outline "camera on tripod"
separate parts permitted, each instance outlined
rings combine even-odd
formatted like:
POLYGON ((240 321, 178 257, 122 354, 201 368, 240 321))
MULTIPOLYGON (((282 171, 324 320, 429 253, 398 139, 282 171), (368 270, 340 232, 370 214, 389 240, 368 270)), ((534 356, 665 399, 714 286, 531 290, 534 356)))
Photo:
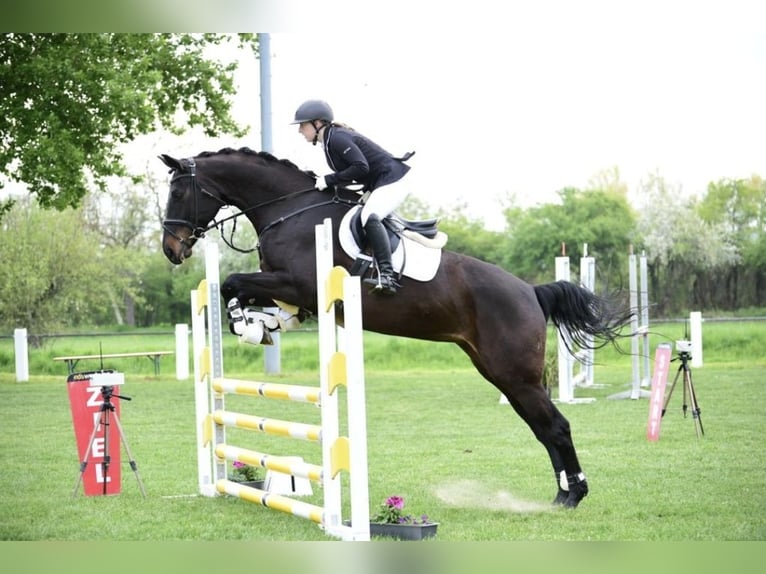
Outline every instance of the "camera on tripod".
MULTIPOLYGON (((103 400, 99 409, 99 415, 93 422, 92 430, 80 464, 80 471, 72 495, 75 497, 83 480, 91 456, 100 456, 102 460, 97 462, 100 473, 96 475, 97 481, 101 483, 101 495, 109 494, 108 485, 110 481, 109 468, 112 463, 112 458, 110 454, 110 429, 113 423, 120 441, 116 446, 118 454, 115 464, 119 464, 119 452, 120 442, 124 447, 129 459, 130 466, 136 477, 142 495, 146 498, 146 493, 121 425, 117 405, 111 403, 112 397, 129 401, 132 398, 115 393, 115 388, 124 384, 124 374, 104 370, 98 372, 88 373, 88 393, 92 392, 94 388, 100 386, 100 393, 103 400), (94 447, 98 438, 99 444, 98 448, 94 447), (96 437, 100 430, 103 435, 96 437)), ((119 492, 119 474, 117 474, 118 486, 116 492, 119 492)))
POLYGON ((120 399, 131 400, 130 398, 114 393, 115 386, 124 385, 124 374, 111 372, 98 372, 92 374, 91 379, 92 383, 101 386, 100 392, 103 399, 108 404, 113 396, 120 399))
POLYGON ((676 348, 677 352, 681 354, 685 354, 689 355, 692 351, 692 345, 691 341, 687 340, 676 340, 676 348))
POLYGON ((105 389, 124 384, 124 374, 108 371, 93 372, 90 377, 91 381, 94 386, 100 386, 105 389))

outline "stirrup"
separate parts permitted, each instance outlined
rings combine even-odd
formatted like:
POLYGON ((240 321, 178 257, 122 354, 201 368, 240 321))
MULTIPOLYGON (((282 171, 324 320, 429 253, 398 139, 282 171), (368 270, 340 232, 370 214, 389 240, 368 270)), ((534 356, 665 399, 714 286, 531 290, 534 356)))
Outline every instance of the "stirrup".
POLYGON ((400 287, 401 287, 395 279, 395 278, 389 275, 378 274, 377 279, 367 278, 362 281, 367 285, 370 286, 369 292, 374 293, 380 293, 390 295, 395 294, 400 287))

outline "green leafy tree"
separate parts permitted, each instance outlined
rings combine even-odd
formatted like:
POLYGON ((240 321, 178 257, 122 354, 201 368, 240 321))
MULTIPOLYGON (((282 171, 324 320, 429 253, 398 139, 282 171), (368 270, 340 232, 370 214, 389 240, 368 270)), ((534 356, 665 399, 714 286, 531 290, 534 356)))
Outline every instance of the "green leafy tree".
POLYGON ((721 226, 730 236, 737 249, 741 259, 719 272, 715 278, 709 278, 706 293, 716 293, 715 306, 720 308, 733 309, 744 306, 759 306, 766 298, 766 182, 758 176, 753 176, 749 179, 723 179, 709 184, 705 195, 697 207, 697 213, 707 225, 721 226))
MULTIPOLYGON (((585 190, 566 188, 558 192, 560 203, 540 205, 524 211, 514 208, 505 211, 510 231, 508 247, 510 269, 526 280, 535 283, 552 281, 555 277, 555 257, 562 255, 562 243, 566 249, 566 255, 576 259, 585 254, 583 245, 587 243, 588 255, 597 257, 597 289, 606 290, 619 285, 635 224, 635 217, 623 191, 585 190)), ((576 264, 572 269, 573 280, 576 276, 576 264)))
POLYGON ((141 276, 141 284, 143 296, 142 303, 136 310, 136 321, 138 326, 163 325, 172 325, 178 323, 190 323, 190 291, 196 289, 201 279, 205 277, 204 257, 194 257, 188 260, 184 265, 176 266, 172 265, 159 250, 155 250, 153 254, 147 258, 146 266, 141 276))
POLYGON ((406 218, 417 220, 420 219, 427 219, 435 216, 435 210, 426 202, 415 194, 414 193, 409 195, 397 210, 399 214, 406 218))
MULTIPOLYGON (((79 210, 54 211, 42 209, 26 198, 17 202, 0 224, 0 258, 3 262, 4 271, 0 276, 0 329, 7 331, 17 327, 27 327, 32 334, 48 333, 65 326, 92 325, 111 304, 111 293, 121 290, 119 270, 120 261, 105 256, 98 236, 89 230, 79 210)), ((33 338, 33 343, 40 343, 33 338)))
MULTIPOLYGON (((206 57, 208 47, 235 40, 257 52, 257 37, 251 34, 229 35, 207 34, 67 34, 7 33, 0 36, 0 170, 9 180, 23 182, 43 207, 64 208, 77 205, 90 189, 105 189, 107 177, 128 175, 118 146, 139 136, 162 128, 178 133, 192 126, 201 126, 209 136, 227 133, 242 135, 243 129, 236 125, 230 114, 230 97, 236 92, 233 80, 234 63, 226 64, 206 57)), ((0 212, 7 211, 10 204, 6 201, 0 212)))
POLYGON ((88 194, 83 201, 83 214, 91 231, 99 237, 104 249, 104 255, 116 264, 117 272, 122 279, 118 284, 123 289, 122 293, 111 291, 111 286, 104 286, 110 290, 114 323, 136 326, 136 307, 144 302, 141 276, 151 255, 157 252, 157 238, 160 227, 156 224, 152 202, 146 201, 155 192, 144 183, 134 185, 129 179, 124 178, 113 183, 104 194, 88 194))
POLYGON ((467 216, 467 205, 463 204, 455 207, 448 212, 439 212, 440 221, 439 228, 448 235, 447 249, 499 265, 503 261, 504 233, 487 230, 483 221, 467 216))

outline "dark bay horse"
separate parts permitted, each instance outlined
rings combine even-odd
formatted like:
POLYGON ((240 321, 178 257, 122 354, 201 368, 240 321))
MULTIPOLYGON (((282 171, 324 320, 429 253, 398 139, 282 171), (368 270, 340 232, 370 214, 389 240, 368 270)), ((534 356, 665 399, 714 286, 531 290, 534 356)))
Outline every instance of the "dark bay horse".
MULTIPOLYGON (((596 348, 615 341, 632 314, 610 298, 598 296, 575 284, 561 281, 533 286, 494 265, 475 258, 444 250, 435 277, 428 282, 402 277, 402 288, 394 297, 363 293, 363 323, 366 330, 397 336, 455 343, 468 355, 479 372, 502 393, 545 448, 551 461, 558 490, 553 503, 575 508, 589 491, 571 436, 569 423, 550 399, 542 383, 548 320, 568 333, 576 344, 583 345, 583 335, 592 336, 596 348)), ((231 274, 222 282, 221 291, 225 303, 235 296, 246 306, 273 307, 276 299, 313 313, 317 307, 314 226, 331 217, 336 233, 342 218, 360 199, 354 191, 340 190, 335 193, 315 190, 313 174, 300 170, 293 163, 247 149, 226 149, 179 160, 163 154, 160 158, 172 170, 162 245, 166 257, 176 265, 190 257, 196 240, 219 223, 214 219, 222 206, 236 206, 250 221, 258 234, 261 271, 231 274)), ((349 268, 352 262, 334 238, 335 263, 349 268)))

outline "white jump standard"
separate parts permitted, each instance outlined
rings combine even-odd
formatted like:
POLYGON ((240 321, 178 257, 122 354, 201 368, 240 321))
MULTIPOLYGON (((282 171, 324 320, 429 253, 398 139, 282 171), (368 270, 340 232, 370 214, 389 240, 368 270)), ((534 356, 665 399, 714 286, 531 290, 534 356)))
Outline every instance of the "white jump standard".
POLYGON ((646 390, 650 384, 651 375, 649 365, 649 315, 647 265, 647 257, 644 251, 638 258, 633 252, 634 247, 630 246, 628 261, 629 261, 629 273, 630 307, 634 312, 631 319, 631 341, 632 377, 630 390, 610 395, 609 400, 651 398, 651 392, 646 390))
MULTIPOLYGON (((557 337, 558 347, 558 381, 559 393, 558 402, 574 404, 592 402, 597 399, 591 397, 575 398, 575 388, 594 388, 598 386, 594 384, 594 350, 588 347, 575 350, 571 337, 566 331, 560 330, 557 337), (574 356, 568 352, 567 347, 574 349, 574 356), (575 367, 579 363, 579 372, 575 375, 575 367)), ((595 271, 596 267, 595 258, 588 255, 588 246, 586 242, 583 246, 583 255, 580 259, 580 283, 591 292, 595 292, 595 271)), ((555 280, 570 281, 570 259, 565 253, 565 245, 562 243, 562 255, 555 258, 555 280)), ((593 337, 586 335, 581 336, 592 346, 593 337)))
POLYGON ((331 222, 326 219, 324 224, 316 226, 316 245, 320 370, 318 387, 228 379, 224 377, 217 244, 206 244, 206 278, 191 295, 194 350, 195 391, 197 424, 199 489, 204 496, 228 494, 315 522, 329 535, 346 540, 369 540, 369 508, 366 423, 360 282, 358 277, 352 277, 341 267, 333 267, 331 222), (227 461, 237 461, 321 484, 324 500, 321 506, 227 480, 227 461), (241 428, 283 437, 315 441, 321 445, 322 465, 306 463, 297 457, 259 452, 226 444, 226 426, 241 428), (321 425, 305 424, 225 411, 224 400, 226 394, 248 395, 257 400, 284 400, 318 405, 321 411, 321 425), (348 404, 347 436, 339 436, 338 389, 345 385, 348 404), (344 521, 341 512, 341 470, 349 471, 350 521, 344 521), (343 350, 338 345, 336 318, 336 302, 342 302, 344 325, 343 350), (207 330, 201 312, 207 308, 207 330))

